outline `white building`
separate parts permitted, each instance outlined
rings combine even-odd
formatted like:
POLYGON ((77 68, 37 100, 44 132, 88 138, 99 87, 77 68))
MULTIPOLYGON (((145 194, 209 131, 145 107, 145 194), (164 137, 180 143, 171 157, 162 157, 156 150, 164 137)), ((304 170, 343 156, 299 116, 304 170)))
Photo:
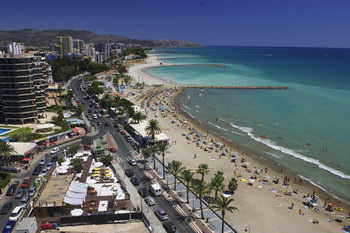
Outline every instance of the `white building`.
POLYGON ((12 42, 8 44, 8 53, 13 56, 22 54, 24 50, 24 46, 23 43, 12 42))
POLYGON ((96 53, 95 48, 93 44, 86 44, 85 47, 85 52, 84 52, 86 56, 90 57, 92 61, 95 61, 96 57, 96 53))

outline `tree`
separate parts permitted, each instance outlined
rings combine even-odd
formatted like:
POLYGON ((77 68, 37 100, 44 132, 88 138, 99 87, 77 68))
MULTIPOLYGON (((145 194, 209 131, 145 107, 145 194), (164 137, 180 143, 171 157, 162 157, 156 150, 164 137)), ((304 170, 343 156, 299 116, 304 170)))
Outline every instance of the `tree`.
POLYGON ((7 162, 9 158, 12 154, 16 152, 13 146, 6 142, 0 141, 0 154, 3 158, 4 161, 7 162))
POLYGON ((111 163, 113 159, 111 155, 105 155, 101 157, 100 160, 105 166, 109 166, 111 163))
POLYGON ((224 183, 224 173, 221 171, 217 171, 213 178, 211 180, 210 184, 211 188, 215 191, 215 200, 216 200, 218 196, 218 192, 223 190, 225 186, 224 183))
POLYGON ((75 172, 79 173, 83 168, 83 160, 80 158, 76 158, 71 160, 71 165, 72 165, 75 172))
POLYGON ((222 219, 222 228, 221 232, 224 233, 224 220, 226 212, 227 211, 233 213, 233 211, 235 211, 239 209, 231 205, 231 204, 234 200, 235 199, 225 197, 222 195, 220 195, 218 199, 216 199, 215 203, 212 207, 217 210, 221 211, 222 219))
POLYGON ((152 157, 153 161, 153 169, 157 168, 156 167, 155 154, 157 151, 156 147, 154 146, 153 146, 142 150, 142 153, 145 159, 147 159, 151 157, 152 157))
POLYGON ((229 182, 228 187, 228 191, 233 194, 234 194, 234 193, 236 190, 238 186, 238 184, 236 178, 232 177, 229 182))
POLYGON ((128 75, 125 75, 123 79, 126 86, 127 86, 131 83, 132 79, 132 77, 128 75))
POLYGON ((102 89, 100 86, 100 82, 96 81, 93 81, 89 87, 87 91, 89 94, 90 95, 96 95, 104 93, 103 87, 102 89))
POLYGON ((77 153, 80 148, 80 144, 74 144, 70 146, 69 146, 68 150, 68 154, 73 155, 77 153))
POLYGON ((144 115, 144 114, 140 112, 136 112, 135 114, 134 112, 132 119, 133 117, 133 120, 137 123, 141 122, 141 121, 146 119, 146 115, 144 115))
POLYGON ((171 174, 173 174, 175 179, 174 184, 174 189, 176 192, 177 178, 181 172, 185 169, 182 165, 182 162, 180 161, 175 160, 171 161, 168 165, 168 169, 171 174))
POLYGON ((196 172, 197 173, 201 175, 201 181, 204 182, 204 178, 206 174, 207 175, 209 173, 209 169, 207 164, 200 164, 197 169, 196 172))
POLYGON ((118 64, 116 69, 120 75, 122 75, 127 72, 127 71, 126 67, 122 64, 118 64))
POLYGON ((203 181, 199 179, 193 179, 192 182, 192 187, 195 193, 196 192, 198 194, 200 202, 200 204, 201 218, 204 219, 203 206, 203 202, 202 200, 204 195, 210 192, 210 186, 208 185, 203 181))
POLYGON ((57 161, 60 166, 63 162, 65 162, 65 161, 64 157, 59 157, 57 161))
POLYGON ((158 121, 154 119, 151 119, 149 122, 148 126, 146 128, 146 132, 147 132, 150 137, 151 135, 152 140, 156 139, 155 138, 155 135, 161 132, 160 126, 158 121))
POLYGON ((184 181, 186 185, 187 203, 189 203, 189 189, 191 185, 191 181, 192 183, 194 173, 191 170, 187 169, 185 170, 183 170, 181 174, 181 177, 184 181))
POLYGON ((163 141, 165 142, 160 142, 157 146, 158 151, 160 152, 162 156, 162 160, 163 174, 163 179, 165 179, 165 154, 168 150, 170 147, 167 141, 163 141))

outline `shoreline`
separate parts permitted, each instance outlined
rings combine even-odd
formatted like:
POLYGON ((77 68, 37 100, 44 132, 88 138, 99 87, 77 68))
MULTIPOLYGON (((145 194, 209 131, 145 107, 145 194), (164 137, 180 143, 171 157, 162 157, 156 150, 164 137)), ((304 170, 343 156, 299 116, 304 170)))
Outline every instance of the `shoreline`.
MULTIPOLYGON (((285 176, 292 177, 290 184, 294 189, 296 187, 302 191, 302 193, 312 193, 314 190, 320 198, 320 202, 323 203, 324 201, 337 203, 337 206, 340 206, 349 213, 349 204, 347 201, 335 196, 331 193, 324 190, 306 179, 302 179, 300 175, 264 156, 253 150, 253 149, 242 146, 227 138, 220 136, 214 131, 204 124, 198 119, 193 119, 189 114, 182 110, 179 100, 182 94, 187 88, 181 85, 175 85, 153 76, 144 71, 156 65, 154 63, 145 67, 139 68, 139 74, 144 76, 146 80, 148 75, 153 79, 157 79, 165 88, 179 88, 176 94, 170 99, 170 103, 175 107, 175 112, 189 122, 191 127, 196 128, 200 132, 208 132, 208 136, 215 139, 215 141, 219 141, 224 143, 229 148, 233 151, 237 152, 252 161, 252 163, 258 167, 266 167, 270 170, 269 175, 282 178, 285 176), (302 180, 301 184, 293 182, 293 178, 296 178, 295 181, 302 180)), ((319 217, 327 218, 326 214, 318 214, 319 217)), ((154 80, 145 83, 149 85, 153 85, 154 80)))

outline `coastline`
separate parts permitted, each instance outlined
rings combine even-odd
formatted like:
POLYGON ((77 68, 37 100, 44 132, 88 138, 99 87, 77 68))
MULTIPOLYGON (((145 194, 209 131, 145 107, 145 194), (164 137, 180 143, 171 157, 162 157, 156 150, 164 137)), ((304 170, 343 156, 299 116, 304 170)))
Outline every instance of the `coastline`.
MULTIPOLYGON (((287 176, 295 180, 300 182, 301 176, 281 166, 273 161, 253 150, 242 146, 224 137, 218 135, 197 119, 194 119, 181 109, 179 99, 181 95, 186 89, 180 85, 175 85, 157 77, 152 76, 144 70, 157 65, 155 64, 160 62, 156 60, 157 61, 142 67, 138 67, 139 75, 143 75, 147 85, 154 85, 154 79, 158 79, 157 84, 163 85, 165 89, 170 88, 179 87, 174 96, 170 100, 171 104, 175 107, 177 114, 188 121, 190 126, 196 128, 200 132, 208 132, 208 137, 214 138, 217 141, 223 142, 231 150, 241 154, 251 162, 251 166, 268 168, 270 177, 278 177, 283 181, 283 177, 287 176), (148 76, 151 79, 147 80, 148 76)), ((322 201, 319 202, 323 203, 326 199, 329 202, 334 202, 343 208, 348 213, 350 208, 348 203, 344 200, 339 200, 339 198, 324 190, 311 182, 304 179, 301 183, 295 182, 290 185, 304 193, 311 193, 315 191, 322 201)), ((323 215, 323 218, 327 218, 330 216, 323 215)), ((323 214, 318 214, 315 216, 320 216, 323 214)), ((299 198, 297 201, 302 202, 299 198)), ((333 230, 328 232, 334 232, 333 230)))

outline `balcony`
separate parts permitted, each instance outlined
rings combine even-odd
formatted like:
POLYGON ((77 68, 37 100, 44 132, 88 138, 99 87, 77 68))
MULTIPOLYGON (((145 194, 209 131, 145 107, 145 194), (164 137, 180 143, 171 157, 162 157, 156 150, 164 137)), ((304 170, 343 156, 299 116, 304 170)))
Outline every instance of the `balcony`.
POLYGON ((37 112, 33 112, 31 113, 20 113, 16 114, 12 113, 9 114, 5 113, 4 115, 6 119, 19 119, 32 118, 36 118, 37 114, 37 112))
POLYGON ((4 109, 2 110, 6 113, 4 114, 15 114, 32 113, 37 112, 37 108, 35 107, 24 107, 22 108, 12 108, 4 109))
POLYGON ((26 95, 20 96, 14 95, 16 96, 3 96, 2 98, 3 102, 9 102, 14 101, 12 102, 24 101, 35 100, 35 95, 31 94, 32 95, 26 95))
POLYGON ((1 94, 3 96, 9 96, 24 95, 33 95, 33 93, 32 89, 18 90, 19 89, 10 90, 6 90, 2 89, 1 94))

